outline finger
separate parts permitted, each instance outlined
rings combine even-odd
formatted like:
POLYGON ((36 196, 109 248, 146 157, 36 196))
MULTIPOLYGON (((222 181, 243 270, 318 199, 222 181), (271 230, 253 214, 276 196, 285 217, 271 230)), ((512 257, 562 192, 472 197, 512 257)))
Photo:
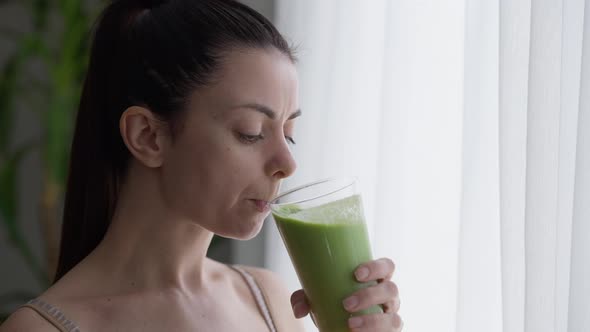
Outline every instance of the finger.
POLYGON ((386 281, 357 291, 343 301, 343 305, 346 310, 351 313, 366 309, 375 305, 383 304, 395 300, 398 296, 398 288, 396 284, 390 281, 386 281))
POLYGON ((400 307, 400 301, 399 297, 397 297, 392 300, 387 302, 382 305, 383 309, 385 313, 396 313, 399 311, 400 307))
POLYGON ((295 292, 294 292, 291 297, 291 303, 294 315, 297 318, 301 318, 306 316, 310 311, 310 307, 306 298, 305 294, 303 290, 299 290, 295 292))
POLYGON ((388 331, 392 331, 398 332, 402 330, 403 326, 403 322, 400 316, 395 313, 390 313, 388 314, 375 314, 351 317, 348 321, 348 325, 352 332, 363 332, 388 331))
POLYGON ((300 319, 298 318, 302 318, 306 316, 310 313, 310 306, 303 302, 297 302, 293 307, 293 311, 295 318, 300 319))
POLYGON ((296 291, 292 294, 290 299, 292 306, 300 302, 307 302, 305 293, 303 289, 301 289, 296 291))
POLYGON ((357 280, 362 282, 366 281, 379 280, 389 280, 393 275, 395 269, 395 265, 391 259, 387 258, 383 258, 359 265, 355 271, 355 276, 357 280))

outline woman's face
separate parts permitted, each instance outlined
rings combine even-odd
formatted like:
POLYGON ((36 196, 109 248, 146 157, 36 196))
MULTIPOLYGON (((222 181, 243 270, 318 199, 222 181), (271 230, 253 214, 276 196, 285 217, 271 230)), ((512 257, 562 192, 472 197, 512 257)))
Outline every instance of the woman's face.
POLYGON ((276 195, 281 179, 289 176, 297 169, 289 147, 293 138, 295 117, 300 114, 298 102, 298 81, 295 67, 288 57, 276 50, 248 49, 232 52, 227 55, 213 85, 195 91, 190 100, 188 109, 173 142, 167 150, 162 168, 162 185, 166 202, 176 213, 219 235, 239 239, 249 239, 258 233, 268 212, 267 202, 276 195))

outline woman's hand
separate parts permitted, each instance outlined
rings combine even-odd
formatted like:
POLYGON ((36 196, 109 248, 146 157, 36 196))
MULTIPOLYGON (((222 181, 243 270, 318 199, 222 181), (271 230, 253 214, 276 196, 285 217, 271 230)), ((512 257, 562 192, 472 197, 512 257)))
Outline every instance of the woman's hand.
MULTIPOLYGON (((377 281, 377 285, 372 286, 359 290, 352 294, 343 301, 344 308, 349 312, 353 313, 377 305, 382 305, 384 310, 383 314, 372 314, 352 317, 348 319, 348 324, 352 331, 356 332, 367 331, 375 332, 378 331, 397 332, 402 330, 403 322, 397 313, 400 307, 400 303, 397 285, 390 280, 393 274, 395 267, 394 263, 389 258, 383 258, 360 265, 354 272, 356 279, 361 282, 377 281)), ((295 317, 301 318, 310 313, 310 308, 303 290, 298 290, 292 294, 291 299, 292 306, 295 317)))

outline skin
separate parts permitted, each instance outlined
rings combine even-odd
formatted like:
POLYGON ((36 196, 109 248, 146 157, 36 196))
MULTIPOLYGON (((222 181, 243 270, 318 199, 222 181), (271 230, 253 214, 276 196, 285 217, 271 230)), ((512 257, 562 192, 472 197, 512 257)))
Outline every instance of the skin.
MULTIPOLYGON (((269 210, 260 208, 276 194, 281 180, 293 174, 297 166, 290 151, 295 119, 299 115, 297 73, 291 61, 277 50, 239 49, 228 53, 214 83, 207 87, 198 89, 191 95, 187 111, 182 115, 180 128, 174 132, 148 109, 133 105, 120 118, 120 132, 132 156, 129 172, 121 188, 120 200, 105 238, 93 252, 39 297, 58 307, 84 331, 267 331, 266 326, 245 283, 238 274, 225 265, 206 258, 206 253, 214 234, 241 240, 253 238, 260 230, 269 210)), ((349 310, 355 311, 377 304, 385 304, 386 314, 362 317, 353 331, 400 331, 398 288, 390 280, 395 266, 388 258, 361 265, 370 273, 360 281, 379 280, 379 284, 352 294, 358 304, 349 310)), ((293 293, 289 304, 289 294, 283 283, 269 270, 257 269, 257 278, 272 291, 268 294, 285 331, 303 331, 300 318, 310 313, 303 290, 293 293)), ((48 331, 56 329, 27 307, 18 310, 0 327, 0 331, 48 331)))

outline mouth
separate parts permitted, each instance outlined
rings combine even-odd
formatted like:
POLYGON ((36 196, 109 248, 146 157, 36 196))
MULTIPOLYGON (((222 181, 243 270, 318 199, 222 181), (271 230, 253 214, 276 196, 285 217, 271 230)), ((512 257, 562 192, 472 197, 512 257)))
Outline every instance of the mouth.
POLYGON ((270 209, 269 202, 264 200, 250 199, 251 203, 252 201, 254 205, 259 212, 262 213, 268 212, 270 209))

